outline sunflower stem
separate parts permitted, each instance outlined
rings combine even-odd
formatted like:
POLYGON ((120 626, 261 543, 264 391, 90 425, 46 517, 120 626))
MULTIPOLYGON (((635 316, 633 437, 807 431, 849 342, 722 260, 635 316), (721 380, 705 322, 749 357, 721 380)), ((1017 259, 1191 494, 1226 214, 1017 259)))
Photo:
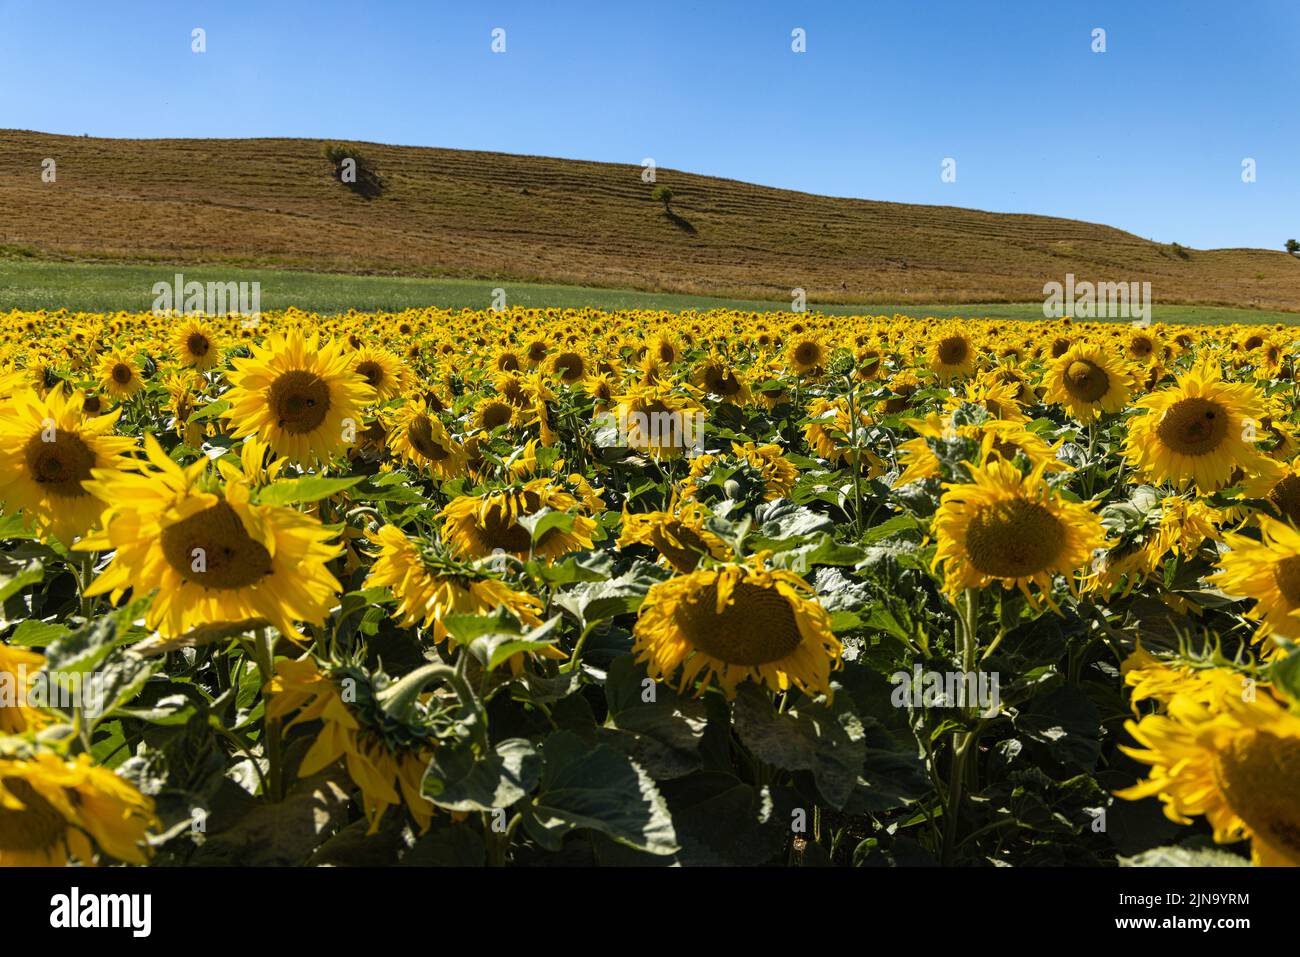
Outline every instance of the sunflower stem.
MULTIPOLYGON (((263 751, 268 763, 269 793, 270 800, 277 802, 281 800, 283 793, 283 776, 281 738, 281 728, 279 719, 264 716, 263 737, 263 751)), ((268 687, 274 677, 273 661, 275 640, 269 628, 261 628, 253 642, 253 648, 263 687, 268 687)))
MULTIPOLYGON (((954 734, 952 740, 953 754, 945 816, 941 863, 945 866, 952 865, 957 845, 957 833, 959 825, 959 810, 963 795, 963 790, 968 754, 976 738, 975 732, 959 732, 954 734)), ((978 644, 978 617, 979 593, 977 589, 965 589, 961 604, 958 608, 961 667, 964 673, 970 673, 975 667, 978 644)))

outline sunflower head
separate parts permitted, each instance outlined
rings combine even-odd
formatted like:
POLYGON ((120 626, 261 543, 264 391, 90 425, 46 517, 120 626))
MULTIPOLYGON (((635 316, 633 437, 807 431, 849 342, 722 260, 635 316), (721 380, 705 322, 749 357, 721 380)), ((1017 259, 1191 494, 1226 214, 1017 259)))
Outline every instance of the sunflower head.
POLYGON ((830 671, 839 665, 843 647, 831 632, 829 615, 815 600, 807 583, 789 571, 768 570, 755 563, 718 566, 677 576, 651 587, 641 607, 634 631, 634 652, 653 678, 669 679, 676 675, 679 689, 685 690, 696 684, 697 695, 715 680, 728 697, 734 697, 739 682, 750 679, 782 692, 793 685, 810 694, 830 694, 830 671))
POLYGON ((232 405, 228 413, 236 439, 255 434, 278 454, 296 463, 327 462, 354 442, 362 421, 361 408, 375 399, 377 393, 355 369, 352 358, 336 342, 321 343, 315 336, 308 338, 295 331, 285 334, 274 334, 261 346, 254 345, 250 356, 233 360, 232 388, 222 397, 232 405))
POLYGON ((1031 603, 1038 604, 1028 587, 1035 583, 1051 605, 1050 591, 1054 574, 1071 575, 1089 564, 1105 538, 1100 521, 1088 506, 1063 500, 1044 482, 1042 466, 1027 474, 1005 460, 990 460, 983 466, 970 469, 971 482, 948 484, 933 524, 939 542, 934 564, 944 564, 945 588, 953 595, 967 588, 981 588, 997 582, 1005 588, 1018 587, 1031 603))
POLYGON ((1136 405, 1148 413, 1134 418, 1130 425, 1124 454, 1143 475, 1157 482, 1168 481, 1181 488, 1193 482, 1199 491, 1207 493, 1226 486, 1238 468, 1249 474, 1259 471, 1261 455, 1256 447, 1260 420, 1266 415, 1262 397, 1249 385, 1224 383, 1216 365, 1204 364, 1179 377, 1175 386, 1141 399, 1136 405))

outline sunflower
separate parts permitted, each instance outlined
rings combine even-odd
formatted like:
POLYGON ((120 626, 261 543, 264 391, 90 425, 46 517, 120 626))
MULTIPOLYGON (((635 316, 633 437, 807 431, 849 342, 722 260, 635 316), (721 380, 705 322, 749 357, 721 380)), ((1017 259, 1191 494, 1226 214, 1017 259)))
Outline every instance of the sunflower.
POLYGON ((327 462, 347 446, 362 422, 361 407, 375 399, 375 392, 353 366, 351 358, 335 343, 320 344, 316 337, 306 338, 297 330, 287 334, 273 333, 262 346, 253 345, 251 357, 233 359, 233 371, 228 375, 234 386, 222 398, 231 405, 229 413, 235 439, 255 434, 277 453, 295 463, 327 462))
POLYGON ((464 448, 452 438, 440 420, 429 412, 423 400, 408 401, 397 413, 388 436, 388 443, 394 455, 408 463, 428 470, 438 477, 448 479, 464 476, 467 472, 467 459, 464 448))
POLYGON ((1294 458, 1289 462, 1283 463, 1268 459, 1257 474, 1248 479, 1243 485, 1242 494, 1245 499, 1266 500, 1276 509, 1283 519, 1295 527, 1300 527, 1300 458, 1294 458))
POLYGON ((40 654, 0 643, 0 735, 20 734, 30 729, 37 729, 49 723, 50 719, 41 711, 31 705, 37 685, 37 675, 45 666, 46 659, 40 654))
POLYGON ((704 526, 704 519, 708 513, 696 502, 685 502, 675 511, 660 511, 644 513, 624 513, 622 517, 622 532, 617 542, 618 549, 634 545, 645 545, 657 550, 662 562, 681 572, 693 572, 705 555, 719 562, 729 558, 730 550, 724 541, 704 526))
POLYGON ((583 380, 588 375, 588 362, 580 352, 572 350, 565 350, 556 354, 550 361, 552 374, 566 384, 573 385, 583 380))
POLYGON ((437 745, 436 734, 420 705, 410 704, 413 714, 395 716, 386 711, 382 699, 363 672, 347 667, 324 669, 309 657, 299 660, 278 660, 275 665, 276 674, 268 686, 267 718, 280 719, 297 712, 286 728, 319 718, 323 727, 300 764, 299 777, 310 777, 343 758, 349 777, 361 793, 362 809, 369 824, 368 835, 375 834, 387 809, 404 803, 422 834, 429 827, 435 806, 422 793, 422 781, 437 745))
POLYGON ((934 339, 927 351, 927 365, 942 383, 956 378, 970 375, 975 371, 976 353, 974 344, 967 334, 954 327, 944 331, 934 339))
POLYGON ((1079 342, 1049 365, 1044 377, 1045 401, 1067 406, 1073 415, 1082 422, 1091 422, 1102 413, 1118 413, 1127 406, 1134 383, 1133 377, 1120 362, 1110 359, 1101 348, 1079 342))
POLYGON ((1013 422, 1000 419, 988 419, 983 422, 954 426, 951 415, 944 417, 932 412, 925 420, 913 420, 905 423, 918 433, 918 437, 898 444, 900 463, 904 470, 894 483, 897 488, 915 481, 943 476, 943 466, 931 445, 934 440, 965 439, 974 445, 972 461, 980 464, 999 459, 1012 462, 1022 454, 1032 469, 1042 468, 1044 472, 1058 472, 1068 470, 1068 465, 1057 458, 1056 453, 1062 442, 1050 447, 1040 436, 1013 422))
MULTIPOLYGON (((472 421, 475 428, 485 432, 490 432, 502 426, 509 426, 513 423, 516 413, 514 406, 508 401, 494 397, 485 397, 478 402, 473 413, 472 421)), ((526 399, 526 395, 521 384, 520 398, 526 399)))
POLYGON ((140 369, 136 362, 121 351, 115 350, 103 354, 97 368, 100 388, 115 399, 128 399, 144 388, 140 369))
POLYGON ((800 336, 791 341, 785 352, 785 360, 791 371, 797 376, 819 376, 826 365, 828 355, 825 346, 816 338, 808 336, 800 336))
POLYGON ((148 863, 147 831, 159 826, 151 799, 108 769, 96 766, 86 752, 68 760, 44 750, 22 754, 13 753, 0 756, 0 866, 65 866, 73 859, 87 865, 96 863, 97 850, 113 860, 137 864, 148 863))
POLYGON ((352 354, 352 370, 363 378, 374 391, 377 400, 383 402, 399 394, 403 383, 404 371, 401 359, 389 350, 381 347, 371 345, 362 347, 352 354))
POLYGON ((165 638, 178 637, 201 625, 248 623, 250 628, 268 622, 290 638, 301 638, 293 622, 323 623, 341 588, 325 564, 343 551, 329 541, 334 535, 315 519, 289 507, 253 504, 244 472, 223 460, 216 463, 224 483, 208 473, 207 458, 185 469, 170 460, 152 437, 146 434, 145 447, 152 468, 142 467, 138 473, 96 471, 87 488, 106 503, 105 530, 80 542, 78 550, 116 550, 111 562, 87 590, 87 596, 109 593, 115 603, 130 588, 138 595, 156 592, 145 621, 165 638))
POLYGON ((1024 476, 1016 466, 1003 460, 990 460, 985 466, 970 469, 971 483, 948 483, 933 524, 938 542, 934 565, 944 565, 945 587, 950 594, 999 582, 1007 589, 1018 587, 1033 606, 1037 604, 1028 588, 1035 583, 1055 608, 1050 595, 1053 574, 1068 575, 1090 564, 1094 550, 1100 547, 1105 536, 1099 519, 1088 506, 1058 498, 1044 481, 1042 465, 1024 476))
POLYGON ((1182 488, 1192 481, 1203 494, 1226 486, 1238 468, 1250 474, 1261 470, 1261 456, 1254 447, 1258 422, 1264 416, 1262 399, 1252 386, 1224 383, 1217 367, 1206 363, 1177 378, 1177 385, 1139 400, 1137 407, 1147 412, 1131 420, 1124 454, 1139 472, 1155 482, 1169 481, 1182 488))
POLYGON ((523 484, 475 496, 458 496, 443 509, 442 537, 457 553, 470 558, 485 558, 501 552, 526 560, 531 553, 546 559, 553 559, 570 552, 591 548, 596 525, 592 518, 579 514, 570 514, 571 523, 567 529, 563 523, 548 527, 534 544, 529 529, 518 520, 535 516, 544 509, 560 512, 572 512, 579 503, 573 495, 557 487, 550 479, 541 478, 523 484))
POLYGON ((728 698, 734 697, 738 683, 750 678, 780 692, 794 685, 808 694, 831 694, 830 671, 839 665, 843 647, 832 633, 829 615, 816 601, 808 584, 790 571, 768 570, 756 563, 719 566, 674 577, 651 587, 640 608, 634 631, 634 652, 654 679, 669 679, 681 668, 677 689, 684 691, 704 675, 695 692, 701 695, 714 677, 728 698))
POLYGON ((703 361, 696 370, 694 380, 697 386, 707 392, 717 396, 724 402, 736 405, 747 405, 752 399, 752 392, 745 379, 720 357, 711 356, 703 361))
POLYGON ((1262 538, 1258 541, 1239 534, 1225 533, 1223 537, 1229 549, 1220 559, 1221 569, 1209 579, 1228 594, 1254 599, 1256 604, 1245 614, 1259 623, 1256 640, 1276 635, 1291 640, 1300 639, 1300 532, 1290 525, 1261 514, 1258 519, 1262 538))
POLYGON ((173 352, 178 362, 183 366, 192 368, 199 372, 209 371, 217 365, 221 357, 219 341, 214 329, 206 323, 199 320, 191 320, 178 327, 172 338, 173 352))
POLYGON ((773 444, 759 446, 752 442, 742 443, 733 442, 730 453, 703 454, 692 460, 688 475, 681 482, 680 490, 682 498, 715 501, 724 496, 739 500, 751 499, 747 491, 757 492, 759 500, 770 501, 789 496, 799 476, 798 469, 783 456, 780 446, 773 444), (725 483, 735 483, 740 487, 732 495, 725 483))
POLYGON ((665 385, 652 386, 637 386, 627 393, 616 397, 620 433, 628 448, 644 452, 657 459, 672 459, 697 446, 702 436, 703 409, 694 399, 665 385))
POLYGON ((80 399, 53 389, 43 400, 30 391, 18 394, 3 404, 0 414, 0 498, 10 510, 19 510, 42 536, 53 536, 67 545, 96 525, 104 505, 88 491, 87 482, 96 468, 110 472, 126 467, 125 453, 134 447, 134 440, 112 434, 121 410, 91 419, 83 416, 80 399))
POLYGON ((1189 672, 1180 676, 1162 676, 1168 685, 1152 695, 1163 700, 1164 711, 1126 722, 1126 729, 1140 747, 1120 746, 1125 753, 1151 768, 1146 779, 1115 794, 1130 801, 1158 796, 1168 820, 1185 825, 1204 815, 1218 844, 1250 839, 1252 859, 1258 866, 1300 866, 1300 722, 1261 685, 1252 694, 1226 692, 1233 682, 1241 686, 1241 677, 1217 668, 1211 672, 1189 672))
MULTIPOLYGON (((363 586, 387 588, 399 602, 393 616, 402 627, 412 628, 419 624, 431 630, 434 642, 444 641, 448 633, 442 619, 449 615, 486 613, 500 607, 506 609, 524 626, 534 628, 541 625, 542 602, 534 596, 512 588, 505 582, 479 568, 441 554, 435 549, 413 540, 393 525, 384 525, 372 539, 381 549, 363 586)), ((526 653, 518 652, 508 659, 513 675, 522 674, 526 653)), ((538 654, 554 661, 567 657, 558 647, 548 646, 538 654)))

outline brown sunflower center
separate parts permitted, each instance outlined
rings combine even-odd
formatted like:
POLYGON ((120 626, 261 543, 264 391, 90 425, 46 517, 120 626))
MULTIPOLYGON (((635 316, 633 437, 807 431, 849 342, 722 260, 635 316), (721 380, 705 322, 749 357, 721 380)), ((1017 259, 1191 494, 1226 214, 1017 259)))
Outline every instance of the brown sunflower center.
POLYGON ((356 372, 363 377, 372 388, 378 389, 384 382, 386 378, 382 365, 372 360, 366 360, 359 363, 356 367, 356 372))
POLYGON ((201 333, 195 332, 187 336, 186 347, 189 353, 197 357, 203 357, 209 352, 211 345, 207 337, 201 333))
POLYGON ((694 530, 679 521, 675 520, 653 530, 650 537, 653 546, 673 567, 682 572, 689 573, 695 569, 704 553, 708 553, 708 547, 703 538, 694 530))
POLYGON ((1252 335, 1246 339, 1243 345, 1246 351, 1253 350, 1263 345, 1264 341, 1263 337, 1256 335, 1252 335))
POLYGON ((91 470, 95 465, 95 453, 77 434, 55 428, 52 441, 46 441, 48 433, 44 431, 33 436, 25 446, 25 462, 32 479, 44 490, 60 498, 76 498, 88 495, 81 483, 91 478, 91 470))
POLYGON ((520 369, 521 365, 519 357, 515 354, 511 352, 506 352, 499 356, 496 363, 498 371, 516 371, 520 369))
POLYGON ((18 811, 0 809, 0 852, 32 852, 47 851, 57 847, 63 840, 67 827, 66 819, 26 781, 20 778, 10 777, 3 779, 4 788, 25 807, 18 811))
POLYGON ((712 582, 680 605, 676 618, 679 628, 691 645, 718 660, 732 665, 755 666, 782 660, 797 651, 802 639, 794 612, 786 598, 774 589, 740 581, 734 589, 731 603, 720 613, 716 612, 717 586, 712 582))
POLYGON ((510 422, 513 412, 508 404, 501 402, 490 402, 484 406, 480 413, 480 426, 487 431, 510 422))
POLYGON ((253 585, 272 572, 272 559, 266 548, 250 537, 234 508, 224 501, 162 529, 160 539, 163 552, 169 565, 186 581, 209 588, 224 589, 237 589, 253 585))
POLYGON ((1200 397, 1188 397, 1178 401, 1168 408, 1162 417, 1157 428, 1157 434, 1162 444, 1176 453, 1191 456, 1205 455, 1218 449, 1228 433, 1229 418, 1226 410, 1216 402, 1200 397))
POLYGON ((937 353, 941 362, 946 365, 959 365, 967 359, 969 352, 969 344, 963 336, 950 336, 942 339, 938 345, 937 353))
POLYGON ((1035 575, 1051 568, 1061 552, 1065 542, 1065 527, 1043 504, 1022 499, 1014 499, 990 505, 977 512, 970 521, 966 539, 966 549, 972 564, 983 574, 1001 578, 1017 578, 1035 575))
POLYGON ((118 362, 114 365, 111 371, 111 377, 113 381, 119 385, 125 386, 132 381, 134 374, 133 369, 125 363, 118 362))
POLYGON ((1110 384, 1110 377, 1103 368, 1090 360, 1080 359, 1071 363, 1066 370, 1063 381, 1066 391, 1074 398, 1086 403, 1094 403, 1100 400, 1108 391, 1110 384))
POLYGON ((545 357, 547 348, 546 343, 541 341, 534 341, 528 346, 527 355, 529 360, 534 363, 538 363, 545 357))
POLYGON ((303 370, 293 370, 282 374, 274 381, 269 390, 268 403, 280 429, 295 434, 308 433, 319 427, 325 420, 331 405, 330 389, 327 382, 314 373, 303 370))
POLYGON ((432 421, 426 416, 420 416, 411 422, 407 430, 407 438, 413 448, 427 459, 434 461, 441 461, 447 458, 450 453, 434 438, 432 421))
POLYGON ((1233 810, 1259 839, 1263 839, 1271 848, 1290 858, 1291 864, 1300 864, 1300 748, 1294 738, 1279 736, 1263 731, 1250 730, 1237 735, 1227 747, 1216 753, 1214 767, 1217 784, 1233 810))
POLYGON ((557 371, 565 382, 573 382, 583 378, 585 371, 585 362, 581 355, 575 352, 565 352, 557 357, 554 364, 557 371))
POLYGON ((799 344, 795 349, 794 356, 796 363, 802 366, 811 366, 819 363, 821 356, 821 349, 817 343, 805 341, 799 344))
POLYGON ((1278 560, 1273 563, 1273 575, 1274 581, 1282 595, 1292 607, 1300 607, 1300 556, 1293 555, 1278 560))
MULTIPOLYGON (((515 521, 504 505, 496 505, 485 512, 480 519, 479 528, 480 537, 489 550, 500 549, 505 552, 517 554, 526 554, 532 545, 531 537, 527 529, 515 521)), ((525 493, 523 504, 524 508, 518 510, 518 514, 529 514, 536 509, 527 509, 527 499, 531 493, 525 493)), ((558 530, 553 528, 547 531, 538 542, 539 547, 547 537, 558 530)))
POLYGON ((1154 350, 1154 342, 1149 338, 1142 336, 1138 336, 1130 340, 1129 350, 1132 355, 1139 357, 1149 356, 1154 350))
POLYGON ((1282 515, 1294 524, 1300 525, 1300 478, 1294 475, 1289 474, 1278 482, 1269 493, 1268 497, 1282 515))

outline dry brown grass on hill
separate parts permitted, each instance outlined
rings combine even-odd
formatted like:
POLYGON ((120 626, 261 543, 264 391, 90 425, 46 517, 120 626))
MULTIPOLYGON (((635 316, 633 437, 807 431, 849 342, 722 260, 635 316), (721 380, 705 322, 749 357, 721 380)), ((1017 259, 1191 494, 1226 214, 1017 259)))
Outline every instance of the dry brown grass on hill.
POLYGON ((797 285, 820 302, 988 302, 1041 300, 1043 284, 1072 272, 1079 280, 1150 281, 1155 301, 1300 310, 1300 261, 1279 250, 1176 250, 1106 226, 1047 217, 823 197, 660 169, 658 180, 673 190, 671 218, 640 177, 641 167, 478 152, 361 144, 383 178, 383 193, 366 199, 335 181, 321 141, 285 139, 209 140, 119 140, 0 130, 0 243, 28 245, 51 257, 285 266, 331 271, 486 277, 768 299, 786 298, 797 285), (57 183, 41 182, 41 160, 57 160, 57 183))

